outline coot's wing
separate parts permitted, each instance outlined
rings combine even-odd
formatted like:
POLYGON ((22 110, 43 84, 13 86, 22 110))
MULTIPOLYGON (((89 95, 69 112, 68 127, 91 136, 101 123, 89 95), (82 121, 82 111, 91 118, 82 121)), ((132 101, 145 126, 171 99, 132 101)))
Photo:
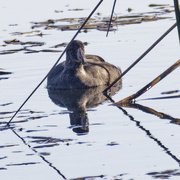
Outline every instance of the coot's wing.
POLYGON ((86 59, 90 59, 95 61, 104 62, 106 61, 101 57, 96 55, 85 55, 86 59))

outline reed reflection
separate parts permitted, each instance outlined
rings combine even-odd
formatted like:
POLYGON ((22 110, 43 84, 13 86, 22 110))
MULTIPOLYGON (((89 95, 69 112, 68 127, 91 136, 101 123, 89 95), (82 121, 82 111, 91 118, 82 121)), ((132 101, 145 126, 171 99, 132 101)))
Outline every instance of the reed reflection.
POLYGON ((87 134, 89 131, 89 120, 87 111, 88 109, 96 107, 104 102, 109 99, 109 97, 113 96, 115 93, 121 89, 121 84, 120 84, 116 87, 111 88, 108 94, 108 96, 103 96, 102 91, 107 87, 102 86, 94 88, 84 89, 63 90, 52 90, 48 89, 48 93, 51 100, 57 105, 61 107, 65 107, 69 111, 70 123, 73 128, 74 132, 80 135, 87 134))
POLYGON ((125 107, 137 109, 143 111, 143 112, 151 114, 156 116, 162 119, 168 119, 172 121, 170 122, 178 125, 180 125, 180 118, 176 118, 164 113, 160 112, 157 111, 151 108, 135 103, 122 103, 124 104, 120 104, 122 105, 117 107, 125 107))

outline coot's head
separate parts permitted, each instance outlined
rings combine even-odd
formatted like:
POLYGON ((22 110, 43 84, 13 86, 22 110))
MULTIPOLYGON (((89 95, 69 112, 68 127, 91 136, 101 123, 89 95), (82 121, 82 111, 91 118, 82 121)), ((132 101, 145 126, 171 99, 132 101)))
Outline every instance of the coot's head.
POLYGON ((67 50, 66 54, 67 56, 67 60, 70 61, 78 61, 82 63, 83 65, 84 63, 84 55, 85 57, 84 52, 84 45, 81 41, 75 40, 71 43, 71 44, 67 50))

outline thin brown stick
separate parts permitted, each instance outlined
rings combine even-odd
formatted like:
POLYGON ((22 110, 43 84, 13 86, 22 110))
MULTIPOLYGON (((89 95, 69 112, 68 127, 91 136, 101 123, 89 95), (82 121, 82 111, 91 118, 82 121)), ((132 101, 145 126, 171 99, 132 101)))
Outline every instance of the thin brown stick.
POLYGON ((60 56, 56 62, 47 74, 42 80, 31 93, 27 98, 22 104, 17 111, 16 111, 7 124, 9 127, 9 125, 14 118, 21 109, 31 97, 41 85, 49 75, 56 66, 65 53, 67 49, 68 49, 72 42, 77 36, 82 29, 90 18, 94 13, 96 10, 100 5, 103 1, 104 0, 100 0, 99 2, 90 14, 86 19, 84 22, 75 34, 69 43, 60 56))
POLYGON ((117 81, 118 81, 131 69, 144 57, 146 56, 144 55, 147 55, 160 41, 169 33, 177 26, 177 23, 176 23, 166 31, 163 35, 148 48, 137 60, 124 71, 121 75, 106 88, 103 92, 105 95, 109 89, 113 86, 114 86, 117 81))
POLYGON ((114 105, 118 105, 117 106, 122 104, 125 103, 129 102, 133 102, 134 100, 135 99, 140 96, 146 92, 150 89, 156 84, 164 78, 174 70, 178 67, 180 66, 180 60, 177 61, 177 62, 170 67, 156 78, 141 89, 134 94, 114 104, 114 105))

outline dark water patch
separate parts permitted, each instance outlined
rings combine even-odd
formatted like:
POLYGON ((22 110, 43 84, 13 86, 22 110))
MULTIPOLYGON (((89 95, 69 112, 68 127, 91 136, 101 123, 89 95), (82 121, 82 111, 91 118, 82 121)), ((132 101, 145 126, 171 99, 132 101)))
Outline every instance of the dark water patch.
POLYGON ((119 145, 119 144, 115 142, 111 142, 106 145, 108 146, 114 146, 119 145))
POLYGON ((10 78, 4 75, 7 75, 12 74, 12 72, 10 72, 4 71, 1 67, 0 69, 0 80, 3 80, 8 79, 10 78), (2 78, 2 76, 3 76, 3 77, 2 78))
POLYGON ((0 171, 3 170, 7 170, 7 168, 0 167, 0 171))
POLYGON ((158 172, 152 172, 145 174, 151 176, 154 178, 159 179, 170 179, 174 177, 172 176, 180 176, 180 171, 177 169, 173 169, 175 170, 169 170, 158 172))
POLYGON ((55 115, 62 115, 60 114, 64 115, 68 114, 72 111, 64 110, 59 111, 61 112, 57 111, 58 112, 54 111, 53 113, 49 114, 50 116, 55 115))
POLYGON ((22 153, 24 151, 12 151, 12 153, 22 153))
POLYGON ((7 72, 3 71, 0 70, 0 75, 4 75, 11 74, 11 72, 7 72))
POLYGON ((2 157, 0 157, 0 160, 5 159, 8 157, 6 156, 2 157))
POLYGON ((18 26, 18 24, 9 24, 9 26, 18 26))
POLYGON ((89 143, 87 142, 76 142, 76 144, 81 144, 79 145, 89 143))
POLYGON ((38 153, 42 156, 47 156, 51 155, 51 153, 45 152, 40 152, 42 153, 38 153))
POLYGON ((48 49, 44 49, 39 51, 40 52, 63 52, 60 50, 56 50, 48 49))
POLYGON ((4 78, 0 78, 0 80, 6 80, 10 78, 7 77, 2 77, 4 78))
POLYGON ((10 144, 8 145, 1 145, 0 148, 4 148, 11 147, 20 146, 17 144, 10 144))
POLYGON ((47 115, 44 115, 40 116, 33 116, 28 118, 27 120, 34 120, 43 118, 48 117, 47 115))
POLYGON ((34 156, 34 154, 26 154, 26 156, 34 156))
POLYGON ((106 123, 93 123, 89 125, 94 126, 104 125, 106 123))
POLYGON ((0 106, 7 106, 13 104, 11 101, 10 103, 8 103, 0 104, 0 106))
POLYGON ((100 178, 104 179, 105 178, 106 180, 106 176, 104 175, 100 175, 96 176, 90 176, 80 177, 70 179, 72 180, 95 180, 100 178))
POLYGON ((8 164, 5 166, 18 166, 31 165, 40 164, 40 162, 27 162, 29 163, 24 163, 12 164, 8 164))
POLYGON ((58 146, 60 145, 56 143, 52 144, 44 145, 36 146, 32 147, 36 149, 39 148, 46 148, 58 146))
POLYGON ((175 96, 170 96, 156 97, 152 98, 142 99, 143 100, 160 100, 171 99, 180 98, 180 95, 173 95, 175 96))
POLYGON ((57 127, 57 125, 44 125, 44 127, 57 127))
POLYGON ((15 121, 11 122, 11 124, 22 123, 29 121, 27 120, 18 120, 20 121, 15 121))
POLYGON ((24 109, 20 111, 19 114, 30 114, 28 113, 32 114, 39 113, 45 113, 42 111, 35 111, 28 109, 24 109))
POLYGON ((4 112, 0 112, 0 115, 6 115, 14 113, 16 111, 9 111, 11 112, 6 111, 4 112))
POLYGON ((30 130, 24 131, 27 133, 37 132, 44 131, 48 131, 48 129, 43 129, 39 130, 30 130))
POLYGON ((45 143, 56 143, 61 142, 66 143, 74 140, 72 139, 62 139, 49 137, 39 136, 27 136, 27 138, 33 139, 35 140, 31 141, 30 142, 42 144, 45 143))
POLYGON ((0 122, 1 127, 0 125, 0 131, 2 131, 9 130, 9 126, 7 126, 7 122, 0 122), (3 126, 1 125, 2 123, 3 125, 3 126), (4 125, 4 124, 5 124, 6 125, 4 125))
MULTIPOLYGON (((129 175, 126 173, 121 173, 123 174, 119 174, 113 177, 113 179, 118 180, 122 180, 122 176, 129 175)), ((129 178, 129 180, 130 180, 130 179, 129 178)), ((133 180, 133 179, 132 178, 132 180, 133 180)))

